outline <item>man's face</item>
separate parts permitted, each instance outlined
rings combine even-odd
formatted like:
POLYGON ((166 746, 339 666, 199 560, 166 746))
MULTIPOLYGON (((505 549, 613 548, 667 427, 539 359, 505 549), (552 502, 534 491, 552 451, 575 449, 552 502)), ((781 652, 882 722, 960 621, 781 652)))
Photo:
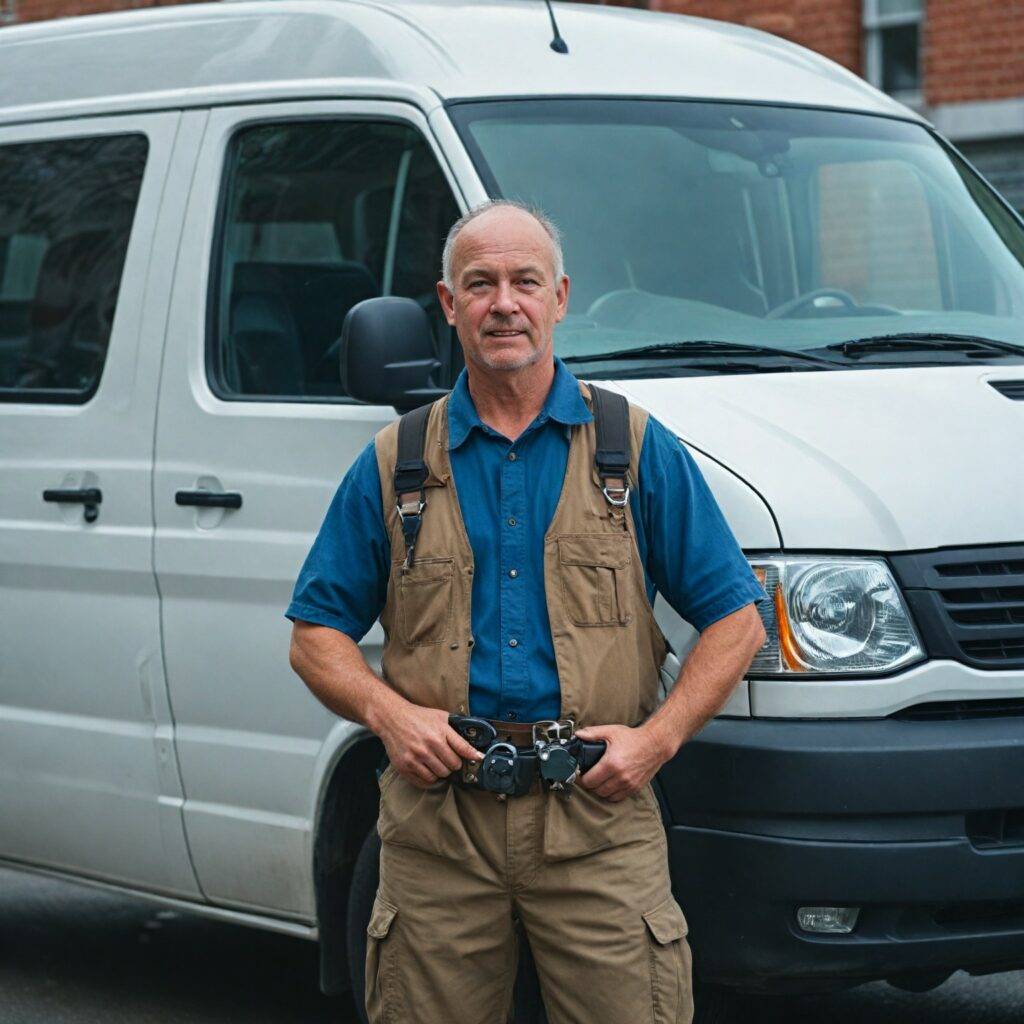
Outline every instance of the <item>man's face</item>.
POLYGON ((457 236, 452 257, 452 291, 439 281, 437 291, 449 325, 455 325, 467 362, 489 370, 504 371, 518 370, 550 357, 554 325, 563 319, 567 308, 569 281, 566 275, 555 281, 553 245, 546 232, 533 217, 520 210, 499 208, 483 214, 464 227, 457 236))

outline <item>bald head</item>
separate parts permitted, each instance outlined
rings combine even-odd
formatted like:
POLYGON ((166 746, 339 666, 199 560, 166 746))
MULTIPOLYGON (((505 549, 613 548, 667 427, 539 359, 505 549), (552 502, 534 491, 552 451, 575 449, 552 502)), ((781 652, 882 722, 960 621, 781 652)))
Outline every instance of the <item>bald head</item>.
POLYGON ((437 284, 437 293, 448 323, 455 327, 471 374, 551 372, 553 326, 565 316, 570 281, 563 271, 561 250, 556 230, 544 216, 513 202, 498 201, 476 208, 451 227, 444 253, 444 279, 437 284))
POLYGON ((449 290, 453 290, 457 272, 455 264, 463 262, 461 242, 483 241, 487 243, 493 240, 515 235, 520 242, 532 242, 534 247, 539 246, 549 254, 549 271, 555 281, 564 275, 564 262, 559 229, 541 210, 510 200, 491 200, 474 207, 453 224, 448 233, 442 255, 442 280, 449 290))

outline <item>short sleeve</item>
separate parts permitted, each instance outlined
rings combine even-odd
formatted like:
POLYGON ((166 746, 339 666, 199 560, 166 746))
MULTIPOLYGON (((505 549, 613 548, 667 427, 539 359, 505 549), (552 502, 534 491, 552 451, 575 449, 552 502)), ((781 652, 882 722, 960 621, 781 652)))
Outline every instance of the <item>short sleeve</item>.
POLYGON ((372 441, 360 454, 347 473, 335 493, 316 538, 300 571, 285 616, 292 620, 299 619, 339 630, 358 642, 371 627, 384 607, 390 563, 390 542, 383 523, 381 490, 374 443, 372 441))
POLYGON ((699 631, 746 605, 767 598, 694 459, 679 440, 658 421, 649 416, 639 463, 639 509, 642 519, 643 547, 646 570, 656 589, 678 614, 699 631))

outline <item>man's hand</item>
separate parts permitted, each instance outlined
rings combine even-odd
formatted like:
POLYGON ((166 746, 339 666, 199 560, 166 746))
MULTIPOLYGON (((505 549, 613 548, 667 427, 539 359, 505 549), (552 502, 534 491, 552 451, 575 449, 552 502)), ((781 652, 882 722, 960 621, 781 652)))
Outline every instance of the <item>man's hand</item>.
POLYGON ((671 756, 643 726, 635 728, 622 725, 590 726, 576 730, 575 736, 589 741, 602 740, 607 744, 606 750, 597 764, 579 778, 578 784, 613 802, 621 801, 643 788, 671 756))
POLYGON ((420 788, 425 788, 462 767, 462 760, 477 761, 483 755, 448 725, 448 712, 403 701, 390 709, 386 720, 381 723, 378 734, 396 771, 410 783, 420 788))

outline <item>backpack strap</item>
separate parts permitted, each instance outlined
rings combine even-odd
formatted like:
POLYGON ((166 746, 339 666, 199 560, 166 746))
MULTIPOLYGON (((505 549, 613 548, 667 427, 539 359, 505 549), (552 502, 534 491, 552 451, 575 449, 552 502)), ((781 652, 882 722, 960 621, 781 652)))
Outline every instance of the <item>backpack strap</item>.
POLYGON ((628 472, 631 455, 631 444, 628 402, 623 395, 589 384, 596 434, 595 464, 597 473, 602 483, 602 493, 610 505, 617 507, 626 506, 629 496, 628 472))
POLYGON ((405 571, 413 567, 415 545, 422 522, 422 515, 426 506, 425 495, 425 485, 429 472, 424 456, 428 419, 433 403, 428 403, 402 415, 399 421, 397 437, 397 454, 393 478, 397 509, 406 546, 405 571))

